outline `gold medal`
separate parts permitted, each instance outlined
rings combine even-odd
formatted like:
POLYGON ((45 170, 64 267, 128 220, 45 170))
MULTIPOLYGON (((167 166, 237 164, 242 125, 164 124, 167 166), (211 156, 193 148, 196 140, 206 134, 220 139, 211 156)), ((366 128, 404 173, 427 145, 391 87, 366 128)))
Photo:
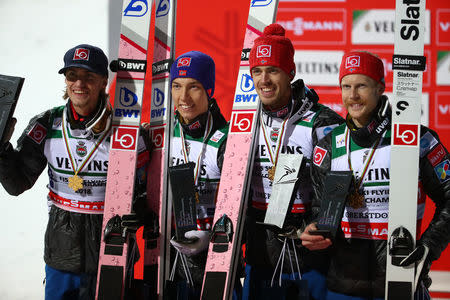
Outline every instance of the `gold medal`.
MULTIPOLYGON (((84 167, 89 161, 92 157, 100 145, 109 134, 109 130, 105 130, 97 141, 94 146, 90 151, 90 152, 84 159, 81 163, 79 167, 76 168, 76 164, 73 158, 73 156, 70 150, 69 143, 69 139, 67 131, 67 127, 68 127, 66 119, 66 114, 64 111, 63 116, 62 125, 62 129, 64 141, 66 148, 67 153, 69 157, 72 169, 74 172, 74 176, 68 178, 68 187, 72 189, 75 192, 83 188, 83 179, 77 175, 84 167)), ((85 153, 87 149, 84 146, 83 153, 85 153)))
POLYGON ((364 199, 365 201, 364 195, 360 194, 358 191, 354 190, 348 197, 348 203, 351 208, 356 209, 364 207, 364 199))
POLYGON ((199 195, 198 191, 196 192, 195 193, 195 197, 197 205, 200 201, 199 200, 199 195))
POLYGON ((76 174, 73 176, 68 178, 68 184, 69 188, 71 188, 74 192, 78 191, 78 190, 83 188, 83 179, 76 174))
POLYGON ((271 166, 273 167, 269 168, 268 173, 268 179, 272 181, 274 180, 275 174, 276 166, 271 166))

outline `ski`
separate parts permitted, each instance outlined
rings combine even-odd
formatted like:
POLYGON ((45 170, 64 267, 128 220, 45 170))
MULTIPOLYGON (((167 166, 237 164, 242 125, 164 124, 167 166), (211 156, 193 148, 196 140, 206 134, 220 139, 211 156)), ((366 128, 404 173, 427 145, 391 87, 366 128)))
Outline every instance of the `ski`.
POLYGON ((425 13, 425 0, 420 0, 412 2, 404 0, 396 0, 395 34, 394 45, 393 67, 394 73, 393 85, 391 153, 390 172, 390 187, 387 266, 386 273, 386 289, 385 298, 389 300, 398 299, 413 299, 415 288, 415 266, 399 267, 399 262, 414 250, 417 228, 417 214, 418 180, 420 128, 422 82, 423 71, 425 70, 424 43, 425 13))
POLYGON ((232 110, 229 130, 216 206, 210 245, 209 246, 201 297, 203 300, 231 299, 232 297, 236 270, 239 260, 242 233, 246 211, 248 191, 247 187, 250 180, 251 171, 253 167, 255 140, 257 140, 257 132, 260 108, 260 102, 254 87, 249 68, 249 54, 254 40, 261 35, 265 27, 275 22, 278 5, 278 0, 251 0, 235 94, 232 110), (251 101, 241 101, 241 99, 251 99, 251 101))
POLYGON ((152 1, 123 0, 123 4, 119 48, 114 106, 112 112, 112 122, 111 141, 108 168, 101 242, 97 283, 96 299, 123 299, 125 291, 125 285, 129 239, 125 228, 122 223, 122 216, 132 214, 132 206, 137 160, 138 141, 146 67, 148 38, 150 26, 152 1))
POLYGON ((144 278, 157 279, 154 293, 158 295, 159 299, 163 299, 165 281, 169 276, 170 256, 169 258, 170 249, 172 205, 168 183, 168 169, 170 162, 170 144, 173 128, 173 109, 170 92, 171 90, 169 73, 171 64, 174 60, 175 46, 176 0, 157 0, 155 4, 155 29, 152 72, 152 84, 150 124, 150 134, 153 144, 149 167, 150 172, 147 183, 147 191, 149 207, 159 223, 153 229, 146 244, 144 257, 145 265, 144 278))

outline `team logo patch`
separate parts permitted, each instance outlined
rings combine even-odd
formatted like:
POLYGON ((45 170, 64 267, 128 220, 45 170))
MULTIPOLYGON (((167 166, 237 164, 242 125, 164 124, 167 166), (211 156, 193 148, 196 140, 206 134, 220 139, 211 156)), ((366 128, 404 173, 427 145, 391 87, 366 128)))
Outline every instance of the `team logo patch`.
POLYGON ((442 144, 440 144, 427 155, 428 160, 429 160, 433 167, 435 167, 445 156, 446 152, 442 144))
POLYGON ((371 133, 372 133, 375 127, 377 122, 374 120, 370 123, 369 124, 368 126, 367 124, 367 128, 370 134, 371 133))
POLYGON ((89 50, 87 49, 81 48, 77 48, 74 53, 73 60, 83 60, 88 61, 89 59, 89 50))
POLYGON ((332 126, 325 126, 323 127, 318 127, 316 131, 318 140, 322 139, 324 137, 333 130, 334 127, 332 126))
MULTIPOLYGON (((356 68, 360 66, 360 56, 356 55, 352 55, 354 56, 349 56, 346 58, 345 67, 347 69, 352 68, 356 68)), ((355 70, 349 70, 352 72, 355 70)))
POLYGON ((431 149, 436 145, 438 144, 438 142, 436 138, 429 132, 427 132, 421 137, 420 142, 420 157, 424 157, 428 152, 431 149))
POLYGON ((264 57, 271 57, 271 45, 261 45, 257 47, 257 51, 256 56, 257 58, 264 57))
POLYGON ((200 128, 201 126, 200 121, 197 120, 197 121, 192 124, 191 124, 187 127, 191 130, 194 130, 200 128))
POLYGON ((278 111, 277 110, 277 114, 276 112, 278 118, 282 118, 286 117, 289 112, 289 108, 287 106, 282 109, 278 111))
POLYGON ((45 127, 38 123, 36 123, 33 127, 28 133, 27 135, 34 141, 38 144, 42 144, 40 143, 45 139, 47 131, 47 130, 45 127))
POLYGON ((78 156, 83 157, 87 154, 87 148, 84 142, 82 141, 78 141, 78 143, 76 147, 76 152, 78 156))
POLYGON ((336 136, 336 148, 344 147, 345 145, 345 133, 341 134, 336 136))
POLYGON ((191 57, 182 57, 184 58, 180 58, 177 63, 177 67, 179 68, 180 67, 186 67, 190 66, 191 62, 191 57))
POLYGON ((220 141, 225 134, 224 133, 220 131, 216 131, 213 136, 212 136, 210 140, 211 140, 211 141, 216 143, 220 141))
POLYGON ((322 166, 321 165, 328 151, 318 146, 317 145, 314 149, 313 159, 313 163, 318 166, 322 166))
POLYGON ((270 138, 272 142, 277 142, 279 135, 279 128, 272 128, 270 135, 270 138))
POLYGON ((57 129, 62 123, 62 119, 58 118, 54 120, 52 127, 52 129, 57 129))
POLYGON ((450 163, 448 159, 438 164, 434 169, 437 176, 441 183, 445 182, 446 181, 450 178, 450 163))

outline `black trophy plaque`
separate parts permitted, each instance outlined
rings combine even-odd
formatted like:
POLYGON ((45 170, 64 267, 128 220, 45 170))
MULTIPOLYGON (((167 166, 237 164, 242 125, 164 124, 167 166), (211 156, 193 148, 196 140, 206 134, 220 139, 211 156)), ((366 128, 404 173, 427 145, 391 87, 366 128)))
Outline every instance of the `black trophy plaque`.
POLYGON ((190 163, 170 167, 169 172, 171 189, 172 193, 173 209, 175 221, 175 240, 188 242, 189 240, 185 238, 184 234, 188 231, 197 229, 196 206, 196 194, 194 180, 194 171, 195 163, 189 162, 190 163))
POLYGON ((330 171, 325 178, 323 189, 323 198, 321 204, 317 226, 318 230, 317 233, 328 237, 335 238, 337 230, 340 226, 345 206, 347 196, 351 185, 353 173, 352 171, 330 171))
POLYGON ((2 75, 0 75, 0 141, 3 141, 4 135, 8 125, 13 115, 25 78, 2 75))

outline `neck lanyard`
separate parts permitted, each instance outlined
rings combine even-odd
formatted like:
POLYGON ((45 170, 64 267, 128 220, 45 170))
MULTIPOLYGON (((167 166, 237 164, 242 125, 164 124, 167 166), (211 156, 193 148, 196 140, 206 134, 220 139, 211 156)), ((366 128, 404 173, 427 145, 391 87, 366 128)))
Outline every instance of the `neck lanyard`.
POLYGON ((274 150, 273 151, 271 145, 267 136, 267 130, 266 126, 262 117, 262 112, 260 115, 260 120, 262 128, 265 144, 268 150, 269 155, 269 159, 272 164, 272 166, 268 171, 268 176, 269 180, 273 181, 274 179, 277 161, 278 161, 278 157, 282 147, 284 141, 286 124, 289 119, 291 115, 291 113, 289 113, 288 117, 282 122, 279 135, 277 139, 276 146, 274 150))
MULTIPOLYGON (((374 145, 371 149, 370 153, 363 168, 361 175, 357 183, 354 174, 353 178, 354 190, 349 196, 349 205, 354 208, 360 208, 364 206, 364 195, 360 193, 360 186, 361 186, 366 173, 369 167, 370 163, 379 144, 381 140, 381 135, 376 141, 374 145)), ((355 174, 355 173, 352 167, 351 160, 351 140, 350 131, 348 127, 346 127, 345 140, 349 169, 355 174)))
POLYGON ((82 188, 83 188, 83 179, 77 175, 79 174, 93 155, 105 138, 110 130, 105 130, 100 137, 93 148, 92 148, 90 152, 86 157, 81 163, 77 170, 75 167, 76 165, 72 154, 70 150, 69 143, 68 133, 66 127, 68 126, 66 118, 66 111, 63 112, 62 128, 63 136, 66 148, 66 150, 70 160, 72 169, 74 172, 74 176, 69 177, 68 181, 68 186, 75 192, 82 188))
MULTIPOLYGON (((206 148, 206 141, 210 134, 212 129, 212 116, 210 112, 208 112, 208 116, 206 126, 206 128, 202 143, 202 148, 198 156, 197 161, 195 165, 194 172, 194 182, 197 187, 198 181, 198 179, 200 171, 200 165, 203 154, 206 148)), ((186 144, 183 129, 181 125, 179 123, 180 131, 181 143, 183 156, 186 163, 189 162, 189 156, 188 152, 186 148, 186 144)))

